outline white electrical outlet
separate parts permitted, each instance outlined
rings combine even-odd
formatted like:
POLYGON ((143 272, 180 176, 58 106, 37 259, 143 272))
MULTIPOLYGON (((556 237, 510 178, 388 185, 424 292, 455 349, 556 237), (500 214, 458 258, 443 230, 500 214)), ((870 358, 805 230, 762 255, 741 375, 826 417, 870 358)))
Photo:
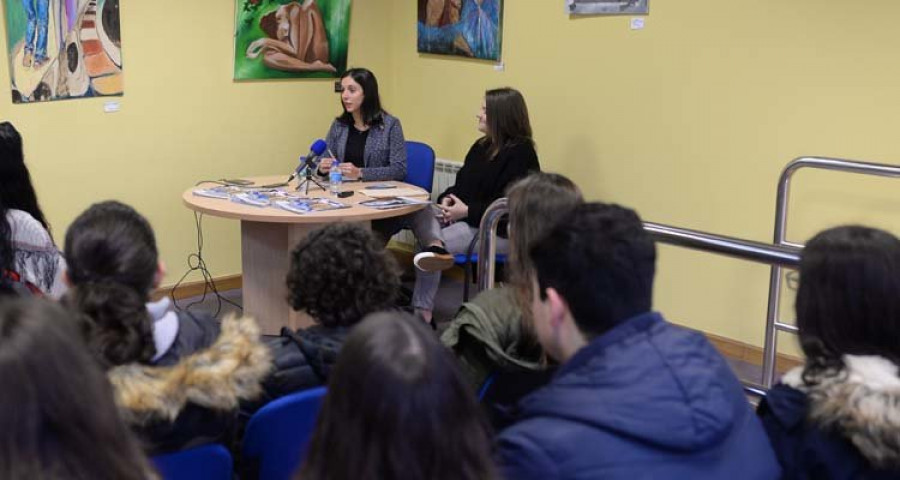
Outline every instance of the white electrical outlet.
POLYGON ((495 71, 500 72, 504 71, 505 69, 505 64, 502 62, 500 62, 496 64, 493 67, 495 71))
POLYGON ((645 19, 641 17, 635 17, 630 20, 630 28, 633 30, 639 30, 644 28, 645 24, 645 19))
POLYGON ((120 102, 116 101, 109 101, 104 103, 104 112, 107 113, 114 113, 120 111, 121 107, 120 102))

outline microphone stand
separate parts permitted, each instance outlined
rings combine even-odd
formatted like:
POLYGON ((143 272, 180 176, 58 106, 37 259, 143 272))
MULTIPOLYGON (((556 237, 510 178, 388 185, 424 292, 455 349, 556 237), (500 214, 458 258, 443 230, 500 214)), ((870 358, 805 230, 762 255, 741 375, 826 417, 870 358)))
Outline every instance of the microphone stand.
POLYGON ((329 191, 326 187, 313 176, 313 170, 318 166, 310 160, 316 156, 309 156, 304 159, 305 164, 303 168, 305 171, 305 179, 299 183, 295 190, 298 191, 305 187, 304 195, 308 195, 310 183, 313 183, 324 191, 329 191))

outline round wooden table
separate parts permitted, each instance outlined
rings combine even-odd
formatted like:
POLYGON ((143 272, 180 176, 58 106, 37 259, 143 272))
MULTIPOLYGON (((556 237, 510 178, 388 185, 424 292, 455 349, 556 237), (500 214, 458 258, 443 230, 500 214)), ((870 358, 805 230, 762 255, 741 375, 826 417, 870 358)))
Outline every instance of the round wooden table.
MULTIPOLYGON (((357 192, 346 198, 337 198, 311 184, 308 197, 325 197, 351 206, 350 208, 297 214, 277 207, 258 207, 223 199, 204 197, 193 194, 196 189, 216 187, 212 183, 199 185, 186 190, 182 197, 184 204, 192 210, 217 217, 241 220, 242 289, 244 313, 257 320, 264 334, 277 335, 283 325, 294 329, 310 325, 311 321, 305 314, 293 311, 287 302, 286 276, 290 262, 289 254, 291 249, 310 232, 326 224, 336 222, 359 222, 369 228, 372 220, 394 217, 408 214, 424 208, 424 204, 407 206, 386 210, 379 210, 357 204, 372 198, 359 192, 372 183, 360 182, 345 182, 341 190, 357 192)), ((257 185, 275 184, 284 180, 284 176, 249 177, 257 185)), ((396 185, 400 189, 416 189, 421 193, 415 197, 425 199, 429 195, 425 190, 402 182, 373 182, 396 185)), ((296 179, 283 189, 299 196, 305 196, 294 190, 298 183, 296 179)))

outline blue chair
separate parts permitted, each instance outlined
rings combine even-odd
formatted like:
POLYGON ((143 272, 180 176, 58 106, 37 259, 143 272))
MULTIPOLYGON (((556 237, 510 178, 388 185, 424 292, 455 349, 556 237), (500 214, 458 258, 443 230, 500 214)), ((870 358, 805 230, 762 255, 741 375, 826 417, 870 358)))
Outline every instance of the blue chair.
POLYGON ((258 474, 252 477, 264 480, 290 480, 301 464, 316 424, 316 419, 326 392, 325 386, 286 395, 266 405, 253 415, 249 421, 244 436, 241 460, 249 465, 258 466, 258 474))
POLYGON ((192 480, 198 478, 214 480, 231 480, 233 473, 233 461, 230 453, 225 447, 219 444, 210 444, 182 451, 156 456, 150 459, 164 480, 192 480))
POLYGON ((435 152, 430 146, 424 143, 412 141, 405 141, 407 156, 407 173, 404 182, 421 187, 430 193, 432 192, 433 186, 435 163, 435 152))

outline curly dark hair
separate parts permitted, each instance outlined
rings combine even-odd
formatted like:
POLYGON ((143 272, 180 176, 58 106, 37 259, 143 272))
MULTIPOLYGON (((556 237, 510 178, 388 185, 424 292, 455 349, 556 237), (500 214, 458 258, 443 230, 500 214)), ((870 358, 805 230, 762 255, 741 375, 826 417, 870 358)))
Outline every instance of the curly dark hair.
POLYGON ((328 327, 351 326, 357 323, 367 314, 392 308, 400 287, 399 270, 394 259, 375 238, 371 232, 358 225, 340 223, 326 226, 311 233, 297 245, 291 253, 291 263, 287 277, 288 300, 294 310, 306 312, 322 325, 328 327))

